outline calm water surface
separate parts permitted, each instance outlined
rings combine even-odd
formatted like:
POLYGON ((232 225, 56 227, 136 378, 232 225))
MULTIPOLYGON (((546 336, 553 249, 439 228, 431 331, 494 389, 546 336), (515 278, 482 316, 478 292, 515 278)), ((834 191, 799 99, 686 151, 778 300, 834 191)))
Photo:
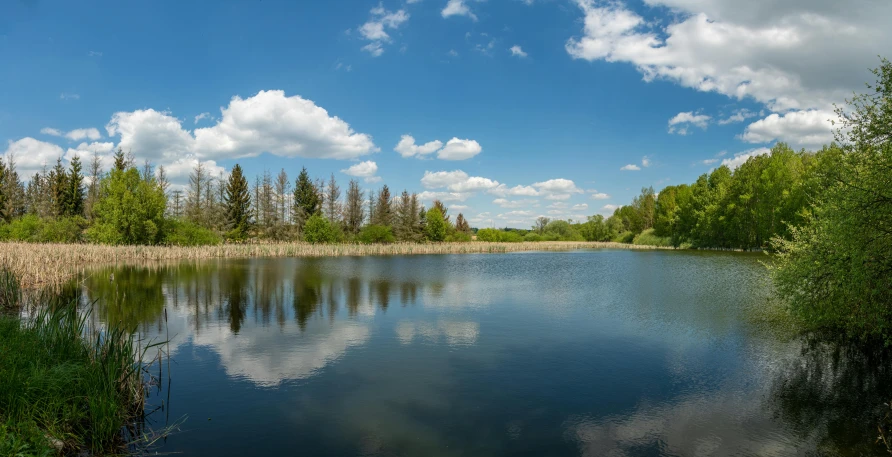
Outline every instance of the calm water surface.
POLYGON ((152 415, 155 426, 186 416, 182 429, 156 450, 186 455, 431 456, 690 456, 882 455, 874 442, 877 416, 892 389, 886 361, 839 347, 783 337, 750 324, 748 310, 765 302, 769 293, 762 256, 710 253, 599 250, 586 252, 307 259, 255 259, 181 263, 162 267, 117 269, 96 273, 81 284, 85 299, 97 300, 94 319, 138 325, 143 335, 171 339, 171 386, 151 401, 164 409, 152 415))

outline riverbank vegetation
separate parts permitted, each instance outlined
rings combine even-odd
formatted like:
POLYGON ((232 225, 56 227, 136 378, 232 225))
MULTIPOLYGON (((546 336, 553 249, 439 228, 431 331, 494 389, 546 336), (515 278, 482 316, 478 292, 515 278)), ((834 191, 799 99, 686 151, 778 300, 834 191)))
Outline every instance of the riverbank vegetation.
POLYGON ((0 456, 45 456, 62 454, 119 455, 128 445, 127 440, 140 435, 134 427, 143 418, 145 398, 142 357, 151 346, 140 348, 132 333, 119 328, 87 329, 87 318, 78 311, 76 300, 70 302, 61 296, 41 295, 33 305, 38 305, 36 314, 24 320, 16 313, 22 297, 17 278, 7 270, 1 270, 0 275, 4 309, 12 314, 0 314, 0 435, 0 456))
POLYGON ((304 242, 282 243, 225 244, 208 246, 115 246, 90 244, 14 243, 0 243, 0 265, 4 265, 20 277, 26 287, 61 284, 79 275, 87 273, 97 267, 112 265, 136 265, 160 261, 212 259, 219 258, 362 256, 375 255, 460 254, 483 253, 502 253, 526 251, 564 251, 584 249, 653 249, 648 246, 637 246, 618 243, 594 242, 491 243, 487 242, 457 243, 326 244, 313 244, 304 242))

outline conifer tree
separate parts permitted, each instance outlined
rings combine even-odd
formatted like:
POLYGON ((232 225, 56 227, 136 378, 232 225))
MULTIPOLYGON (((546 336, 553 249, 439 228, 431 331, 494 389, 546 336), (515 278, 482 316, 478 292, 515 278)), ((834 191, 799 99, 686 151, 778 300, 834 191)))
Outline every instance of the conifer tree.
POLYGON ((236 164, 233 168, 226 186, 225 195, 227 226, 232 237, 239 239, 244 238, 248 231, 249 227, 249 217, 251 209, 251 198, 248 183, 242 172, 240 165, 236 164))
POLYGON ((388 226, 392 226, 393 222, 391 195, 388 186, 385 184, 379 192, 377 198, 375 205, 374 218, 371 222, 375 225, 388 226))
POLYGON ((311 180, 305 167, 303 167, 295 183, 293 205, 293 216, 298 227, 302 230, 306 220, 320 210, 320 197, 316 186, 311 180))
POLYGON ((62 209, 62 214, 66 216, 83 216, 84 212, 85 190, 83 184, 83 179, 82 166, 79 156, 75 155, 71 160, 68 174, 66 178, 66 188, 64 194, 62 209))
POLYGON ((332 173, 326 187, 325 210, 325 216, 333 223, 339 223, 341 219, 341 213, 342 209, 340 201, 341 193, 340 187, 338 186, 333 173, 332 173))

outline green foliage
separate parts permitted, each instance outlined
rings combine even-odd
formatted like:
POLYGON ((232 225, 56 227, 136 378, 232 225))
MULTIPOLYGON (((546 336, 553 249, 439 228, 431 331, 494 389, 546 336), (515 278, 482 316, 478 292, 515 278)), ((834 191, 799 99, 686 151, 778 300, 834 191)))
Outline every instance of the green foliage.
POLYGON ((625 243, 629 244, 633 243, 635 237, 635 233, 631 231, 625 231, 615 235, 610 241, 621 243, 625 243))
POLYGON ((515 231, 505 231, 497 229, 486 228, 478 230, 477 235, 477 241, 492 242, 523 242, 525 238, 515 231))
POLYGON ((444 241, 446 238, 448 226, 442 212, 438 207, 435 206, 427 211, 425 219, 426 222, 425 231, 426 238, 431 241, 437 242, 444 241))
POLYGON ((469 233, 458 231, 454 231, 456 232, 451 233, 446 237, 445 241, 452 242, 470 242, 472 239, 469 233))
POLYGON ((100 188, 100 197, 94 210, 96 222, 87 232, 88 238, 92 241, 105 244, 156 244, 163 238, 164 216, 166 205, 166 197, 163 190, 153 178, 144 179, 134 167, 124 171, 114 169, 102 180, 100 188))
POLYGON ((247 180, 244 176, 240 165, 235 164, 231 172, 225 191, 225 199, 227 223, 227 238, 237 240, 241 240, 246 237, 249 227, 249 217, 251 209, 251 198, 247 180))
POLYGON ((321 210, 321 199, 318 190, 311 180, 305 166, 301 171, 295 183, 293 194, 294 199, 293 204, 293 213, 298 226, 302 228, 306 221, 321 210))
POLYGON ((793 312, 802 318, 810 328, 839 330, 851 336, 869 339, 884 339, 887 345, 892 343, 892 278, 892 191, 890 185, 892 174, 892 73, 892 64, 883 59, 882 67, 875 71, 879 81, 872 88, 878 92, 854 97, 849 110, 839 109, 838 114, 844 119, 843 128, 837 134, 843 141, 841 154, 828 147, 815 163, 820 175, 813 181, 825 188, 805 214, 803 226, 789 228, 792 238, 775 237, 772 242, 779 255, 772 271, 779 296, 787 300, 793 312))
POLYGON ((385 243, 394 243, 395 238, 390 227, 378 225, 366 225, 360 232, 357 237, 358 241, 365 244, 385 243))
POLYGON ((523 240, 527 242, 538 242, 543 241, 543 236, 535 232, 530 232, 525 235, 524 234, 523 240))
POLYGON ((28 214, 7 224, 0 225, 0 240, 9 241, 48 243, 52 242, 59 243, 73 243, 82 241, 84 230, 88 222, 82 217, 78 216, 43 219, 33 214, 28 214))
POLYGON ((648 229, 637 235, 633 238, 632 244, 639 245, 667 247, 673 246, 672 241, 670 237, 663 237, 655 235, 655 229, 648 229))
POLYGON ((83 448, 90 455, 118 452, 123 444, 122 428, 141 412, 143 390, 139 360, 144 355, 138 353, 132 334, 113 328, 105 329, 103 338, 87 341, 86 318, 79 313, 75 302, 52 296, 33 320, 24 321, 14 317, 0 317, 0 391, 0 455, 52 455, 48 436, 61 441, 69 453, 75 454, 83 448))
POLYGON ((188 221, 176 219, 172 219, 165 222, 165 230, 162 243, 165 245, 178 246, 192 246, 215 245, 222 243, 221 237, 215 232, 188 221))
POLYGON ((343 237, 338 228, 330 223, 328 219, 317 213, 310 217, 306 222, 303 233, 305 241, 312 243, 333 243, 338 241, 343 237))

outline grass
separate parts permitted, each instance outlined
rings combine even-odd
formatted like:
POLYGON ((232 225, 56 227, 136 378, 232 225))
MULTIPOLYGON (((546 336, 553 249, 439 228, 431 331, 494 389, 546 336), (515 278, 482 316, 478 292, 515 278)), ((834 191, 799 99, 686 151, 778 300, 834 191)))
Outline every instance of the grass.
POLYGON ((653 247, 605 242, 527 242, 509 243, 487 242, 441 243, 349 244, 271 243, 245 244, 231 244, 189 247, 155 246, 116 246, 85 244, 62 244, 0 243, 0 266, 7 268, 20 278, 25 287, 30 287, 61 284, 76 276, 101 266, 136 264, 155 261, 225 258, 274 257, 309 257, 387 255, 491 253, 545 250, 556 251, 599 248, 648 249, 653 247))
MULTIPOLYGON (((88 328, 86 316, 78 311, 76 303, 55 295, 42 295, 34 305, 41 306, 32 318, 21 319, 19 314, 0 316, 0 433, 0 456, 34 456, 83 453, 94 455, 122 454, 127 444, 125 436, 140 436, 131 426, 143 418, 145 401, 144 364, 143 357, 150 346, 141 348, 133 333, 119 328, 99 330, 88 328)), ((3 271, 0 277, 8 276, 9 272, 3 271)))

